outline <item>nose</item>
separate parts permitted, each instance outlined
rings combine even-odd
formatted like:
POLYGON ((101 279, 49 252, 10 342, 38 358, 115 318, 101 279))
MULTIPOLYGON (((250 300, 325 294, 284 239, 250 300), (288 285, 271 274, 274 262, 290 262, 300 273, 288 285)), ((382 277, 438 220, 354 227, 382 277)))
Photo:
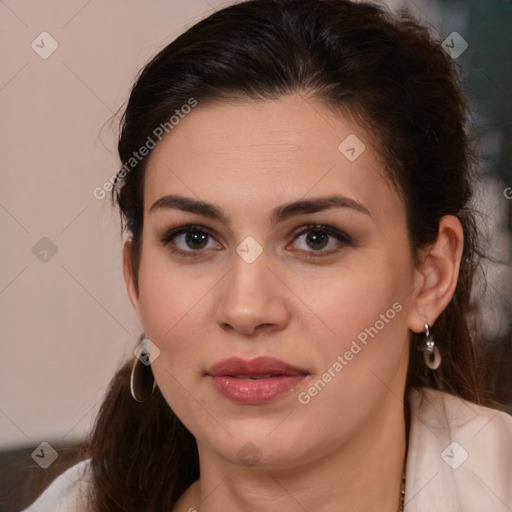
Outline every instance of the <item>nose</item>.
POLYGON ((269 267, 267 259, 263 253, 255 262, 248 263, 238 256, 235 257, 234 267, 223 280, 224 283, 216 312, 216 321, 223 330, 237 332, 248 336, 260 334, 267 334, 285 328, 289 321, 289 304, 287 298, 289 291, 283 282, 283 277, 278 275, 277 271, 269 267))

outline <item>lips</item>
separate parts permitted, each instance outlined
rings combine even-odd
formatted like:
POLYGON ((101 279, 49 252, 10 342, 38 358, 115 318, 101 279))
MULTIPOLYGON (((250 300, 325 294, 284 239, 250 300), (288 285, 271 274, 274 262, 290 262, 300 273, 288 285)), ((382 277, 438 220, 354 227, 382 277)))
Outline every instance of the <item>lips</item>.
POLYGON ((271 401, 297 387, 309 372, 295 367, 275 358, 259 357, 248 360, 234 357, 220 361, 211 367, 207 372, 215 389, 223 396, 237 403, 249 405, 260 405, 271 401))

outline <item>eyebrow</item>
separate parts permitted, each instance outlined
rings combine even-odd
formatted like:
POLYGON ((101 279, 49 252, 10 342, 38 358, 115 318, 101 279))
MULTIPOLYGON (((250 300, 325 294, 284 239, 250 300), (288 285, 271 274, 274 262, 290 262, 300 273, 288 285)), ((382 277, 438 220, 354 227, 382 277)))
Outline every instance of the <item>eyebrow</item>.
MULTIPOLYGON (((341 196, 335 195, 325 197, 321 197, 309 199, 301 199, 293 202, 287 203, 275 208, 272 212, 270 218, 272 226, 294 216, 314 213, 333 208, 347 208, 366 215, 371 216, 369 210, 356 200, 341 196)), ((203 201, 176 195, 166 195, 154 202, 150 208, 149 212, 162 209, 176 209, 205 216, 209 218, 215 219, 227 224, 229 223, 229 218, 221 209, 210 203, 203 201)))

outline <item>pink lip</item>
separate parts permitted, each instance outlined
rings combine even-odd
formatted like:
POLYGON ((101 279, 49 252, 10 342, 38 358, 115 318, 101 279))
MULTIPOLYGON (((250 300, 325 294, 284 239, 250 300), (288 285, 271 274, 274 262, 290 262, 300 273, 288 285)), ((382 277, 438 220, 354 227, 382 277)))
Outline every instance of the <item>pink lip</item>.
POLYGON ((297 387, 307 374, 304 370, 299 369, 275 358, 259 357, 249 360, 233 357, 219 362, 212 366, 207 373, 212 379, 212 383, 217 391, 230 400, 247 405, 257 405, 269 402, 281 395, 297 387))

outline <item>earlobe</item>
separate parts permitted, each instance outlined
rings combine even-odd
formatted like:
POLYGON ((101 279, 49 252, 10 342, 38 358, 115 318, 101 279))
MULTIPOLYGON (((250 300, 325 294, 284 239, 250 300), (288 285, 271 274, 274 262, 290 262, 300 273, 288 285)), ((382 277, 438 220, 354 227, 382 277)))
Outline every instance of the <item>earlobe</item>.
POLYGON ((130 239, 125 241, 123 248, 123 273, 126 287, 129 298, 138 316, 139 314, 139 299, 138 286, 132 266, 132 253, 133 247, 132 240, 130 239))
POLYGON ((438 237, 434 244, 426 251, 421 263, 416 271, 417 275, 413 306, 409 319, 409 329, 418 333, 423 332, 425 324, 433 325, 438 317, 450 302, 456 289, 463 249, 464 238, 462 225, 456 217, 451 215, 442 217, 439 226, 438 237))

